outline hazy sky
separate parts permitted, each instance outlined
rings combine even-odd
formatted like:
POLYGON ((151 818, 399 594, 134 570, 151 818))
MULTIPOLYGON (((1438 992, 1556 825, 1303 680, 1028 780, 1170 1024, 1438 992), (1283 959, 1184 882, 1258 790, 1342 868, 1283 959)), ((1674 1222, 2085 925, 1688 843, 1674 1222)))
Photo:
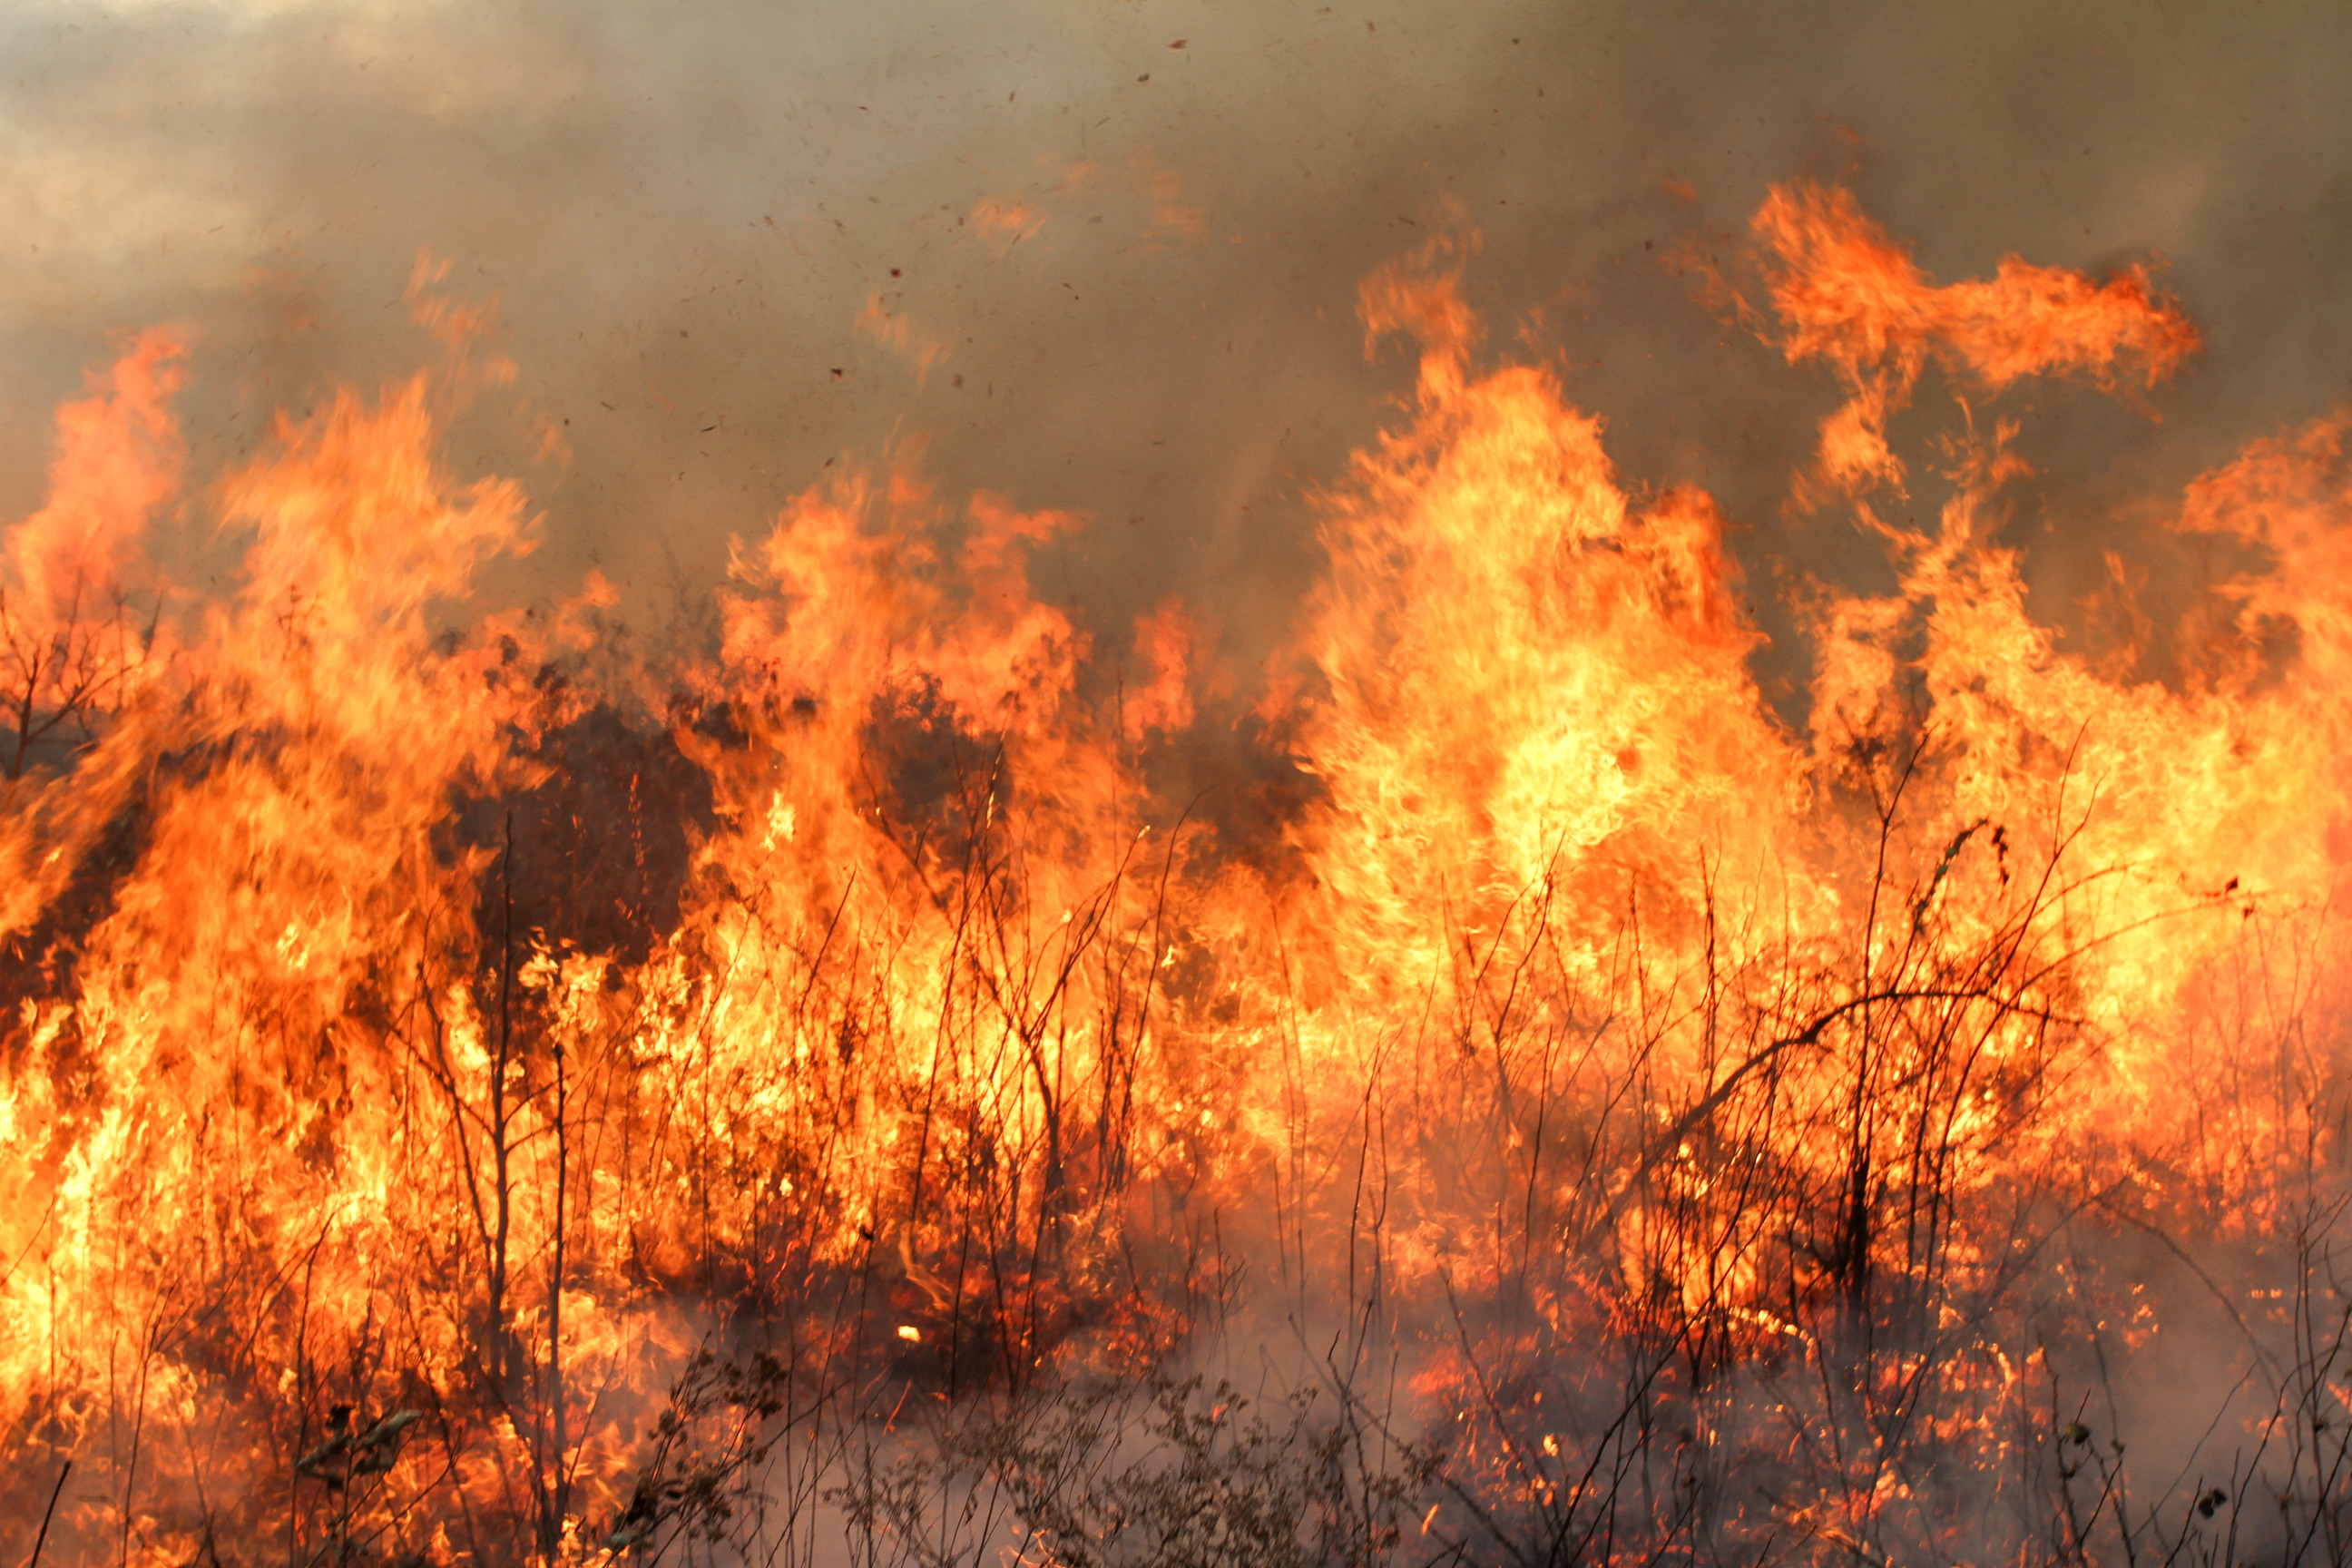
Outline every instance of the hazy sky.
POLYGON ((2039 582, 2074 584, 2106 514, 2346 397, 2352 348, 2344 257, 2352 225, 2352 10, 2339 4, 1799 5, 1090 0, 464 4, 86 4, 16 0, 0 18, 0 514, 36 503, 52 409, 123 329, 176 321, 197 342, 184 411, 200 474, 234 458, 280 405, 302 410, 336 380, 371 387, 429 357, 398 301, 420 249, 451 258, 459 289, 497 300, 518 383, 481 405, 452 447, 460 469, 519 477, 548 516, 537 570, 564 581, 600 563, 646 621, 719 578, 730 534, 754 534, 826 464, 923 433, 941 485, 1087 512, 1093 526, 1039 569, 1040 590, 1108 626, 1180 586, 1224 624, 1236 658, 1259 654, 1316 567, 1307 494, 1396 412, 1411 367, 1400 348, 1366 363, 1355 282, 1455 210, 1485 236, 1466 291, 1489 316, 1491 349, 1555 363, 1633 485, 1698 479, 1726 505, 1761 597, 1777 559, 1867 576, 1874 553, 1842 520, 1784 515, 1785 476, 1836 390, 1713 321, 1659 260, 1669 246, 1739 231, 1771 181, 1840 178, 1942 279, 1988 272, 2004 254, 2094 268, 2157 260, 2208 344, 2180 381, 2134 410, 2075 387, 2013 394, 2042 478, 2014 524, 2039 582))

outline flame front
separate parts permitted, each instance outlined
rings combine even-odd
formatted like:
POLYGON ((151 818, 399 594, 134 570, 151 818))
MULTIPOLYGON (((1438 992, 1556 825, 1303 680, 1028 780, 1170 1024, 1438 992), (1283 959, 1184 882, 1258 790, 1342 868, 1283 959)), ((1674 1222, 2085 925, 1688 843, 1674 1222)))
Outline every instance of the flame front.
MULTIPOLYGON (((2315 1399, 2334 1350, 2281 1370, 2264 1334, 2343 1310, 2316 1258, 2341 1208, 2346 695, 2352 692, 2352 509, 2342 415, 2262 443, 2189 488, 2173 522, 2255 561, 2168 682, 2133 681, 2034 622, 2000 509, 2023 471, 2003 390, 2049 375, 2146 393, 2189 362, 2196 333, 2142 271, 2099 280, 2011 258, 1991 280, 1937 287, 1839 190, 1778 189, 1755 217, 1757 298, 1710 274, 1717 306, 1841 389, 1790 504, 1850 515, 1893 567, 1885 597, 1808 586, 1809 720, 1766 703, 1721 511, 1704 492, 1630 489, 1549 370, 1486 363, 1457 282, 1471 246, 1436 244, 1363 285, 1370 340, 1419 342, 1413 404, 1319 499, 1328 568, 1252 722, 1297 787, 1246 824, 1161 788, 1171 749, 1233 720, 1192 608, 1169 600, 1110 649, 1030 590, 1029 554, 1084 520, 940 490, 911 450, 813 489, 735 554, 709 659, 600 676, 601 578, 552 616, 465 610, 480 569, 534 541, 520 488, 443 473, 435 417, 502 371, 468 354, 483 319, 417 295, 450 368, 293 423, 212 495, 244 564, 235 593, 205 599, 163 582, 143 542, 181 491, 177 345, 148 335, 61 415, 51 500, 0 549, 8 717, 0 1400, 13 1515, 49 1520, 59 1561, 584 1560, 672 1544, 689 1527, 801 1561, 832 1531, 919 1542, 921 1510, 875 1478, 877 1442, 932 1479, 968 1460, 1029 1497, 1043 1449, 954 1438, 960 1412, 1076 1422, 1104 1381, 1181 1366, 1213 1339, 1277 1343, 1358 1447, 1309 1512, 1322 1549, 1353 1562, 1555 1548, 1650 1562, 1666 1551, 2082 1561, 2138 1540, 2126 1505, 2084 1498, 2083 1350, 2154 1367, 2168 1306, 2116 1237, 2166 1247, 2227 1303, 2283 1415, 2315 1399), (1888 508, 1920 468, 1889 433, 1935 365, 1964 401, 1926 470, 1950 493, 1928 528, 1888 508), (2228 1252, 2277 1302, 2197 1262, 2228 1252)), ((1258 1464, 1166 1382, 1164 1441, 1258 1464)), ((1083 1562, 1086 1517, 1028 1511, 1029 1552, 1083 1562)), ((2290 1531, 2347 1506, 2340 1466, 2281 1505, 2290 1531)), ((934 1556, 1013 1542, 971 1514, 934 1556)))

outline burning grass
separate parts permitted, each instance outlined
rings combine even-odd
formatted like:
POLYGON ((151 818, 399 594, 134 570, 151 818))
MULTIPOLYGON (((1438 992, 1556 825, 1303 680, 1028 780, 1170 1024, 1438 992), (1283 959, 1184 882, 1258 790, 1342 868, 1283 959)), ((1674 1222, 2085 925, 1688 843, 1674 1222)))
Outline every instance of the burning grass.
POLYGON ((1762 704, 1713 503, 1620 489, 1598 431, 1537 368, 1479 369, 1443 247, 1366 284, 1368 324, 1421 338, 1420 404, 1325 500, 1332 571, 1298 630, 1299 681, 1250 715, 1270 818, 1167 787, 1179 742, 1236 719, 1202 693, 1181 605, 1138 625, 1139 689, 1089 673, 1114 660, 1027 586, 1028 551, 1077 523, 986 496, 950 505, 915 473, 854 474, 802 499, 738 558, 709 660, 598 677, 599 583, 551 617, 457 615, 478 566, 531 543, 520 491, 439 473, 427 379, 295 426, 221 494, 249 544, 240 592, 184 614, 138 550, 176 480, 168 342, 146 341, 64 417, 56 502, 9 536, 5 626, 18 764, 8 782, 1 1415, 8 1508, 47 1562, 1497 1563, 2346 1562, 2352 1299, 2342 1278, 2342 953, 2344 504, 2335 425, 2260 448, 2199 485, 2179 526, 2243 538, 2273 570, 2234 586, 2245 641, 2178 689, 2111 683, 2035 626, 1991 520, 2020 469, 2000 421, 1948 445, 1950 497, 1931 531, 1889 523, 1885 422, 1932 363, 1991 392, 2032 374, 2160 380, 2195 337, 2137 273, 2105 284, 2012 262, 1994 285, 1933 286, 1841 195, 1789 191, 1759 216, 1771 312, 1733 306, 1847 390, 1801 496, 1849 507, 1887 546, 1900 585, 1884 600, 1818 595, 1812 729, 1793 733, 1762 704))

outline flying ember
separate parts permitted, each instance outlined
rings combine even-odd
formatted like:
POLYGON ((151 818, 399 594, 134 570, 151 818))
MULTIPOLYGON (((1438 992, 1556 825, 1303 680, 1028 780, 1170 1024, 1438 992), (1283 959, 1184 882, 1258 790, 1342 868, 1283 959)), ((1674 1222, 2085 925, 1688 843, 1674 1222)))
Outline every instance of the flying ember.
MULTIPOLYGON (((1779 503, 1852 559, 1759 571, 1723 490, 1634 478, 1570 371, 1475 309, 1479 221, 1459 207, 1402 227, 1352 301, 1369 355, 1408 372, 1370 439, 1301 485, 1316 521, 1314 580, 1252 665, 1223 639, 1228 605, 1173 578, 1108 617, 1048 575, 1124 520, 961 481, 911 435, 814 468, 656 638, 627 628, 617 574, 567 560, 538 597, 506 593, 562 511, 457 437, 522 374, 459 259, 420 258, 404 296, 416 374, 283 404, 236 454, 192 429, 208 366, 195 333, 162 324, 127 337, 55 416, 46 495, 0 542, 0 1545, 48 1563, 2305 1563, 2352 1560, 2352 1281, 2345 1280, 2347 864, 2352 858, 2352 426, 2319 406, 2137 508, 2156 567, 2113 551, 2089 595, 2053 609, 2021 542, 2038 419, 2095 404, 2145 443, 2205 358, 2196 300, 2146 258, 2093 269, 2036 261, 2031 234, 1981 276, 1941 279, 1843 183, 1784 177, 1737 234, 1686 233, 1648 257, 1690 325, 1819 407, 1779 503)), ((884 288, 856 320, 919 381, 969 396, 952 342, 884 288)), ((1227 244, 1166 168, 1124 169, 1151 244, 1227 244)), ((1052 231, 1043 195, 947 214, 999 260, 1052 231)), ((1189 32, 1150 62, 1164 77, 1203 54, 1189 32)))

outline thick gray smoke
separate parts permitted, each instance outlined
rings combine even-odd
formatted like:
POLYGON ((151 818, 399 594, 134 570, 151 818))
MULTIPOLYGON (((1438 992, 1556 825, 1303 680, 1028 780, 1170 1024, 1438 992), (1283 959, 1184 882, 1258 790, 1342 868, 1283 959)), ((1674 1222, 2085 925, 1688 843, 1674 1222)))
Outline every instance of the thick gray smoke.
POLYGON ((182 322, 198 343, 184 411, 200 479, 252 446, 273 407, 306 408, 334 381, 370 386, 429 358, 398 301, 420 250, 451 259, 453 288, 498 300, 520 379, 460 431, 460 468, 519 476, 546 514, 546 545, 511 591, 545 592, 598 563, 626 590, 624 616, 654 626, 719 578, 729 535, 752 535, 826 468, 922 433, 940 484, 1086 512, 1093 524, 1039 571, 1040 590, 1109 628, 1175 587, 1199 600, 1245 679, 1317 569, 1307 492, 1395 414, 1410 369, 1402 345, 1366 363, 1355 282, 1448 220, 1485 236, 1465 287, 1490 323, 1490 349, 1558 363, 1633 485, 1697 480, 1727 507, 1768 629, 1779 561, 1866 575, 1877 555, 1841 517, 1791 518, 1784 485, 1835 389, 1712 319, 1661 261, 1670 246, 1739 235, 1769 183, 1805 174, 1840 180, 1940 279, 1985 274, 2003 254, 2094 268, 2155 258, 2207 340, 2187 375, 2136 409, 2084 389, 2032 385, 2025 454, 2042 473, 2011 526, 2056 620, 2116 536, 2085 526, 2344 396, 2352 331, 2339 256, 2352 221, 2352 19, 2336 5, 1762 6, 1192 0, 656 4, 75 3, 23 0, 0 17, 1 513, 37 504, 52 409, 125 328, 182 322))

